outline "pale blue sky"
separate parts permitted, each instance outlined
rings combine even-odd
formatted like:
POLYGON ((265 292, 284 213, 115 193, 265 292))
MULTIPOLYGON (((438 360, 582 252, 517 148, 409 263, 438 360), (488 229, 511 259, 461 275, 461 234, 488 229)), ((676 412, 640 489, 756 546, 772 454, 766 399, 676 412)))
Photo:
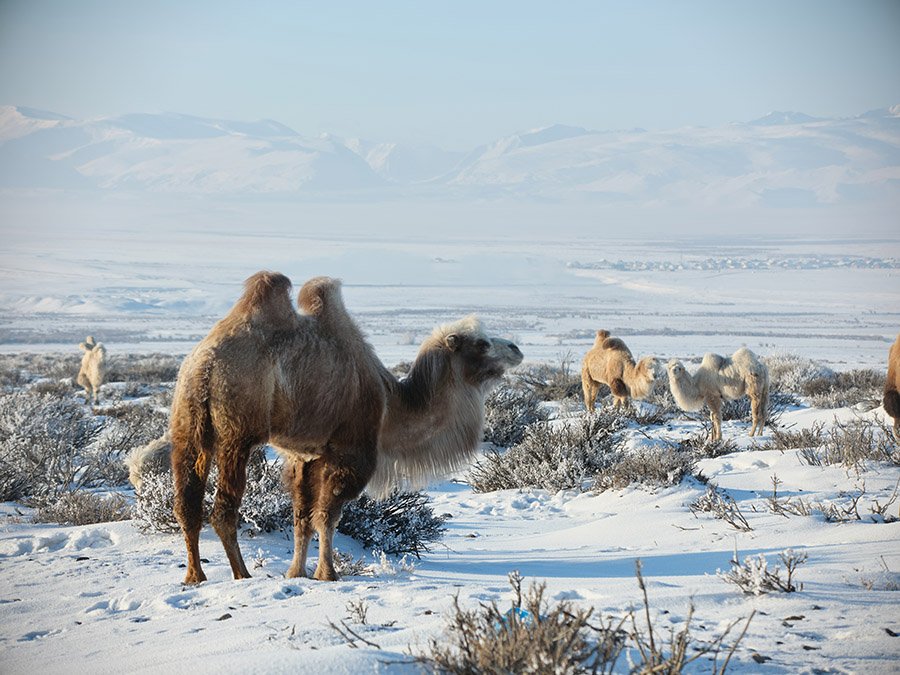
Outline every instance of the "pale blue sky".
POLYGON ((773 110, 795 110, 822 116, 847 116, 900 103, 900 1, 803 0, 604 2, 370 2, 324 3, 210 0, 137 2, 122 0, 0 0, 0 103, 39 107, 75 117, 166 111, 243 120, 273 118, 307 135, 324 131, 381 141, 428 142, 447 148, 466 149, 516 131, 560 122, 597 129, 711 126, 752 119, 773 110))

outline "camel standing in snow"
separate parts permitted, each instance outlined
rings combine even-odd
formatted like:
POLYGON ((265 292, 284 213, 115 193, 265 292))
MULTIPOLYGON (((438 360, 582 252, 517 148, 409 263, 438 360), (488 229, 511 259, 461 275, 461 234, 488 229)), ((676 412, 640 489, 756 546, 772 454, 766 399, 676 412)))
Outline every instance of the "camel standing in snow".
POLYGON ((769 386, 768 370, 749 349, 742 347, 729 358, 707 352, 694 376, 689 374, 680 361, 670 360, 667 366, 671 391, 677 404, 682 410, 690 412, 699 410, 704 404, 709 408, 713 428, 712 440, 721 440, 721 409, 723 399, 734 400, 748 394, 751 404, 752 423, 750 437, 762 433, 766 420, 769 386))
POLYGON ((520 363, 523 355, 512 342, 487 336, 473 317, 437 329, 423 344, 409 374, 400 382, 383 366, 344 307, 338 280, 322 277, 311 279, 300 290, 299 303, 303 316, 293 309, 289 296, 290 280, 281 274, 261 271, 247 280, 244 295, 183 362, 175 389, 170 424, 175 492, 175 512, 185 538, 188 560, 185 584, 206 580, 200 564, 199 544, 204 486, 213 460, 220 471, 211 522, 222 542, 235 579, 250 577, 237 543, 238 510, 246 484, 246 466, 253 448, 268 442, 288 460, 294 515, 295 550, 287 577, 306 576, 305 559, 313 529, 319 534, 319 556, 314 578, 334 581, 332 538, 343 507, 369 484, 378 496, 403 480, 416 484, 469 460, 483 437, 484 396, 508 368, 520 363))
POLYGON ((595 343, 583 359, 581 375, 585 407, 589 411, 593 411, 600 384, 606 384, 610 389, 614 399, 614 408, 624 408, 628 405, 629 397, 641 400, 650 394, 655 384, 656 368, 656 358, 646 356, 636 363, 630 351, 621 339, 610 336, 609 331, 599 330, 596 334, 595 343))
POLYGON ((900 443, 900 393, 897 392, 900 388, 900 333, 889 350, 887 378, 884 387, 883 406, 887 414, 893 418, 893 434, 896 441, 900 443))
POLYGON ((102 343, 97 343, 92 336, 88 336, 84 342, 80 343, 79 347, 84 352, 79 372, 77 376, 77 383, 85 389, 86 402, 99 403, 99 390, 104 381, 107 369, 106 356, 106 350, 102 343))

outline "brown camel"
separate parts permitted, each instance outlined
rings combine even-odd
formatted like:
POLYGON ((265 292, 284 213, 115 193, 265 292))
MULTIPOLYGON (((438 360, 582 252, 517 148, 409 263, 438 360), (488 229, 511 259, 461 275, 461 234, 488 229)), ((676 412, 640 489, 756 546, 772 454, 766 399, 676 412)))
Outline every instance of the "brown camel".
POLYGON ((888 415, 893 418, 893 434, 896 441, 900 443, 900 395, 898 391, 900 387, 900 333, 889 350, 887 379, 884 386, 883 407, 888 415))
POLYGON ((656 373, 656 358, 646 356, 636 363, 630 351, 621 339, 613 337, 605 330, 599 330, 596 334, 595 343, 583 359, 581 375, 585 407, 589 411, 593 411, 600 384, 606 384, 610 389, 614 400, 613 404, 614 408, 626 408, 630 397, 640 400, 647 397, 654 388, 656 373))
POLYGON ((180 371, 172 405, 171 432, 176 515, 184 533, 188 557, 186 584, 205 581, 199 554, 203 491, 212 460, 218 464, 219 474, 216 497, 210 520, 222 542, 235 579, 250 577, 237 542, 238 510, 246 483, 246 464, 253 448, 268 442, 288 460, 294 512, 295 551, 287 576, 305 576, 306 553, 313 530, 319 534, 319 555, 314 577, 323 580, 337 579, 332 561, 332 538, 344 503, 357 497, 375 475, 374 487, 381 495, 400 479, 417 483, 469 459, 481 440, 484 395, 506 369, 522 361, 521 351, 509 341, 486 337, 475 319, 467 319, 439 329, 425 342, 407 377, 400 382, 383 366, 343 306, 339 280, 322 277, 309 280, 300 290, 299 305, 306 314, 298 314, 290 304, 290 279, 278 273, 260 272, 247 280, 244 295, 187 358, 180 371))

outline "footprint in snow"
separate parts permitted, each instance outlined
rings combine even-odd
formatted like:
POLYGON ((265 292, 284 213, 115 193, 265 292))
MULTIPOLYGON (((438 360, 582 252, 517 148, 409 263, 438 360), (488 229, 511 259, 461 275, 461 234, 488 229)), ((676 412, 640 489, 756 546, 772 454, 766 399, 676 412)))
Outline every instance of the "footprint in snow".
POLYGON ((107 530, 101 529, 94 529, 81 532, 71 540, 67 547, 75 550, 94 549, 112 546, 114 543, 111 533, 107 530))
POLYGON ((189 609, 203 607, 207 605, 207 599, 199 597, 196 591, 187 591, 185 592, 177 593, 164 598, 165 604, 176 609, 189 609))
POLYGON ((122 612, 133 611, 141 607, 142 603, 138 600, 125 595, 124 597, 108 600, 103 600, 96 602, 84 610, 84 614, 116 614, 122 612))

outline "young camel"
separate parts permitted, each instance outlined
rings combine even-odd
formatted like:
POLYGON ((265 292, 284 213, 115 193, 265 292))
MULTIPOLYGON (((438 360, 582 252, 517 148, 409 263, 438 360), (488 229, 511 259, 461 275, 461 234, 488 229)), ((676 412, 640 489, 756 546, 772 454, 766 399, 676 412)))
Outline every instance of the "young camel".
POLYGON ((896 441, 900 443, 900 395, 898 391, 900 387, 900 333, 889 350, 887 378, 884 387, 883 406, 887 414, 893 418, 893 434, 896 441))
POLYGON ((723 399, 734 400, 746 395, 750 397, 752 420, 750 436, 762 433, 766 420, 769 386, 768 370, 749 349, 742 347, 729 358, 707 352, 694 376, 688 373, 681 362, 673 359, 668 362, 669 385, 677 405, 684 411, 697 411, 705 404, 709 408, 712 425, 712 440, 721 440, 721 409, 723 399))
POLYGON ((218 464, 219 474, 216 497, 210 520, 222 542, 235 579, 250 577, 237 542, 238 510, 246 484, 246 464, 253 448, 268 442, 286 458, 293 502, 295 550, 287 577, 306 576, 305 559, 313 529, 319 534, 319 556, 314 578, 335 581, 332 540, 343 504, 357 497, 370 480, 380 495, 401 479, 419 482, 469 459, 481 440, 484 396, 506 369, 522 362, 522 352, 509 341, 485 336, 477 320, 469 319, 438 329, 424 344, 408 376, 399 383, 381 363, 343 306, 339 280, 322 277, 309 280, 301 289, 298 302, 305 315, 298 314, 290 304, 290 279, 280 274, 261 271, 247 280, 244 295, 184 361, 176 385, 170 422, 176 515, 186 540, 188 563, 185 584, 205 581, 199 554, 203 491, 212 460, 218 464))
POLYGON ((614 400, 613 404, 614 408, 626 408, 630 397, 640 400, 647 397, 654 388, 656 373, 656 358, 646 356, 636 363, 630 351, 621 339, 612 337, 607 330, 597 330, 594 346, 588 351, 583 360, 581 375, 585 407, 589 412, 594 410, 595 402, 601 383, 609 386, 614 400))
POLYGON ((99 390, 105 379, 107 367, 106 358, 106 349, 102 343, 97 343, 92 336, 87 336, 86 340, 79 345, 80 349, 84 352, 76 382, 85 389, 86 402, 99 403, 99 390))

